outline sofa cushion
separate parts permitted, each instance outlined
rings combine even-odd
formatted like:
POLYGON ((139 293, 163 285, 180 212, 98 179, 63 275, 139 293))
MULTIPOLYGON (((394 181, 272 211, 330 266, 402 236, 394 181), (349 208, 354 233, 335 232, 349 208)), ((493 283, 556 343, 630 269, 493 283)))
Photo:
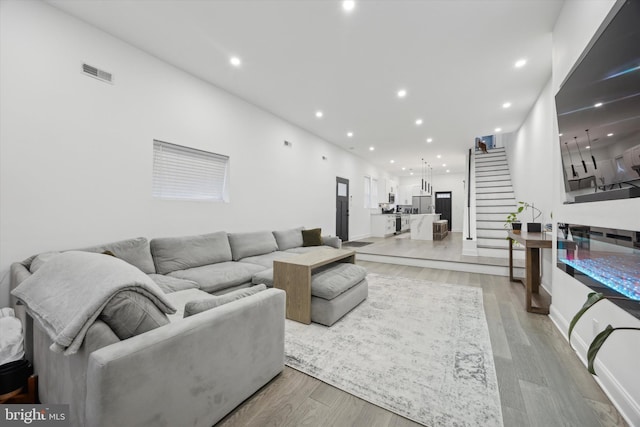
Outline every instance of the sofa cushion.
POLYGON ((255 256, 249 257, 241 259, 242 262, 260 265, 266 268, 273 268, 273 260, 284 260, 293 257, 297 256, 297 254, 290 252, 276 251, 271 253, 255 256))
POLYGON ((158 274, 149 274, 149 276, 162 290, 166 294, 167 294, 188 289, 198 289, 199 285, 193 281, 170 276, 158 274))
POLYGON ((214 292, 229 287, 251 281, 252 276, 256 273, 263 270, 264 267, 254 264, 239 262, 233 262, 229 261, 220 263, 171 272, 169 276, 195 281, 204 292, 214 292))
POLYGON ((297 247, 301 247, 303 243, 302 233, 303 227, 294 228, 294 229, 276 231, 272 231, 278 246, 279 251, 284 251, 291 248, 297 247))
POLYGON ((314 229, 306 230, 302 230, 303 244, 304 247, 315 246, 322 246, 321 228, 316 228, 314 229))
POLYGON ((122 291, 113 296, 106 305, 99 317, 103 321, 112 329, 119 339, 123 340, 143 333, 169 323, 167 316, 147 297, 135 291, 122 291))
POLYGON ((151 244, 151 251, 156 268, 158 273, 165 274, 175 271, 181 270, 229 261, 231 261, 231 250, 226 231, 200 235, 152 239, 151 244))
POLYGON ((118 258, 123 260, 148 274, 157 272, 151 254, 149 242, 145 237, 139 237, 80 249, 78 251, 101 253, 108 251, 118 258))
POLYGON ((167 298, 176 309, 176 313, 167 315, 171 323, 181 320, 184 316, 184 310, 186 303, 191 301, 209 298, 214 298, 210 294, 198 289, 187 289, 185 290, 177 291, 167 295, 167 298))
POLYGON ((248 288, 238 290, 219 296, 211 296, 186 303, 184 310, 184 317, 188 317, 195 314, 208 310, 245 297, 253 295, 266 289, 266 285, 259 285, 248 288))
POLYGON ((234 262, 247 257, 248 257, 270 253, 278 250, 276 240, 272 232, 266 231, 258 231, 260 232, 240 233, 229 233, 229 240, 234 262))
POLYGON ((328 300, 332 299, 349 289, 364 279, 367 273, 365 268, 354 264, 346 263, 338 263, 313 274, 311 282, 311 295, 328 300))
POLYGON ((270 268, 257 273, 252 277, 252 283, 256 285, 260 284, 264 284, 268 287, 273 287, 274 285, 273 272, 273 268, 270 268))

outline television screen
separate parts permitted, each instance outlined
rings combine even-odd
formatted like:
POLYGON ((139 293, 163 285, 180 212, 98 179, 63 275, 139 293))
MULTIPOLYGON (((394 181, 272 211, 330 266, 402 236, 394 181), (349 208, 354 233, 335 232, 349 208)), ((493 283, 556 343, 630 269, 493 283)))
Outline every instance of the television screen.
POLYGON ((560 139, 560 148, 568 202, 582 202, 636 197, 640 196, 640 114, 640 0, 627 0, 605 23, 562 85, 555 98, 560 139))

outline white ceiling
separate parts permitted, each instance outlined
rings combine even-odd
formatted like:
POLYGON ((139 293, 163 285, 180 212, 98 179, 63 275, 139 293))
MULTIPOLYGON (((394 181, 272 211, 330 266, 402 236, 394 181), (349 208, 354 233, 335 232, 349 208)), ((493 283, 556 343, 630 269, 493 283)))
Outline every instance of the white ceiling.
POLYGON ((364 158, 396 175, 403 176, 412 168, 419 173, 422 157, 434 166, 434 173, 464 172, 465 151, 473 145, 474 137, 493 134, 496 126, 509 133, 518 129, 551 74, 551 32, 563 2, 559 0, 416 0, 357 1, 352 13, 344 13, 339 0, 242 0, 238 1, 174 0, 47 0, 53 5, 182 69, 232 93, 364 158), (234 68, 228 61, 233 54, 242 58, 242 67, 234 68), (529 61, 525 67, 516 70, 513 63, 522 57, 529 61), (399 99, 395 94, 402 87, 409 93, 405 99, 399 99), (322 120, 314 117, 317 110, 325 112, 322 120), (508 110, 501 107, 506 100, 513 104, 508 110), (414 123, 419 117, 425 121, 420 127, 414 123), (353 138, 347 138, 347 131, 355 132, 353 138))

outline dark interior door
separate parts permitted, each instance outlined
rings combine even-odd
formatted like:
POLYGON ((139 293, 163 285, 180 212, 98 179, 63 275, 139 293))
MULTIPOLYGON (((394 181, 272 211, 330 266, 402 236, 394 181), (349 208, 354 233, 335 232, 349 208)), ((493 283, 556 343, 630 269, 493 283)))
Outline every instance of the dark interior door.
POLYGON ((440 219, 448 221, 448 230, 451 231, 452 227, 451 221, 452 213, 452 192, 436 192, 435 212, 441 214, 440 219))
POLYGON ((338 177, 336 179, 336 235, 344 242, 349 241, 349 181, 350 180, 338 177))

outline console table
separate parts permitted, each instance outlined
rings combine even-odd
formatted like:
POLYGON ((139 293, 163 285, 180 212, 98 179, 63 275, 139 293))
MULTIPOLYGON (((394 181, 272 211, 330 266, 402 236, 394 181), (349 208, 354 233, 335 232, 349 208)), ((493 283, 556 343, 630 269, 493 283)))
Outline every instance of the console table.
POLYGON ((521 282, 525 285, 526 293, 525 301, 526 311, 539 314, 549 314, 550 296, 540 294, 540 249, 552 247, 552 237, 551 233, 533 232, 521 232, 521 234, 514 234, 512 230, 508 231, 509 243, 509 277, 512 282, 521 282), (513 244, 514 240, 525 247, 525 258, 526 278, 514 278, 513 273, 513 244), (536 307, 532 303, 534 297, 537 301, 536 307))
POLYGON ((311 324, 311 279, 312 271, 319 267, 336 262, 342 262, 355 263, 355 251, 343 249, 320 249, 279 261, 274 261, 274 287, 286 291, 286 318, 306 324, 311 324))

